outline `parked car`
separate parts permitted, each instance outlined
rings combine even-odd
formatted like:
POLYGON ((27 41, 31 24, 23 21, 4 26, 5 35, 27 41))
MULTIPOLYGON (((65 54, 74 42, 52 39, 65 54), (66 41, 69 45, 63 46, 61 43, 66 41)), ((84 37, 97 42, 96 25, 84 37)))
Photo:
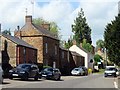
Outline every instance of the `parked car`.
POLYGON ((81 68, 74 68, 71 72, 72 75, 84 75, 84 70, 81 68))
POLYGON ((80 69, 81 67, 84 71, 84 75, 88 75, 88 69, 84 66, 79 66, 80 69))
POLYGON ((16 78, 20 78, 24 80, 28 80, 28 78, 34 78, 34 80, 38 80, 39 76, 40 77, 39 73, 39 69, 37 65, 33 64, 28 64, 24 63, 26 64, 20 64, 15 68, 11 70, 9 70, 9 78, 11 79, 16 78))
POLYGON ((120 69, 115 70, 117 71, 116 74, 118 76, 120 76, 120 69))
POLYGON ((117 73, 117 68, 116 70, 115 66, 106 66, 105 72, 104 73, 104 77, 111 76, 117 77, 115 76, 117 76, 116 71, 117 73))
POLYGON ((1 65, 0 66, 0 84, 4 83, 3 82, 3 71, 1 65))
POLYGON ((51 79, 60 80, 61 76, 61 73, 59 69, 57 68, 46 68, 42 70, 41 73, 42 77, 43 77, 47 79, 51 79))

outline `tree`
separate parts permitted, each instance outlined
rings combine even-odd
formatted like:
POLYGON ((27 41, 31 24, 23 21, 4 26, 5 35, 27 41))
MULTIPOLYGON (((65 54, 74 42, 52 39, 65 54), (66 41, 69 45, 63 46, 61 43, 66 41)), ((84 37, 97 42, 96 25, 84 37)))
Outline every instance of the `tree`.
POLYGON ((100 48, 103 52, 105 48, 104 43, 105 42, 101 39, 99 39, 99 41, 98 39, 96 43, 97 47, 96 45, 97 49, 100 48))
POLYGON ((67 49, 68 49, 73 45, 72 41, 73 41, 70 37, 70 40, 69 38, 67 42, 65 42, 65 46, 63 46, 67 49))
POLYGON ((94 60, 97 64, 98 61, 99 63, 101 59, 103 59, 100 55, 96 54, 95 56, 94 54, 94 60))
POLYGON ((35 18, 37 19, 33 19, 33 23, 36 25, 40 25, 39 26, 43 24, 50 24, 50 29, 51 33, 53 33, 56 37, 60 39, 61 38, 59 32, 60 29, 55 22, 53 22, 45 21, 44 19, 40 18, 35 18))
POLYGON ((108 23, 105 29, 104 35, 105 45, 105 46, 107 50, 108 57, 110 61, 115 63, 115 64, 120 66, 120 38, 119 40, 120 36, 120 14, 117 14, 119 15, 114 18, 116 19, 110 22, 112 23, 108 23))
POLYGON ((12 35, 11 34, 11 33, 10 29, 9 30, 5 30, 1 32, 4 34, 12 35))
POLYGON ((80 12, 78 12, 78 17, 76 17, 76 19, 74 21, 74 25, 72 25, 72 31, 74 34, 73 39, 75 39, 78 45, 83 42, 83 39, 86 39, 86 42, 91 44, 92 43, 91 36, 91 30, 86 21, 86 19, 84 15, 84 14, 82 7, 80 12))
POLYGON ((89 52, 92 52, 92 48, 91 44, 86 42, 86 39, 83 39, 82 47, 89 52))

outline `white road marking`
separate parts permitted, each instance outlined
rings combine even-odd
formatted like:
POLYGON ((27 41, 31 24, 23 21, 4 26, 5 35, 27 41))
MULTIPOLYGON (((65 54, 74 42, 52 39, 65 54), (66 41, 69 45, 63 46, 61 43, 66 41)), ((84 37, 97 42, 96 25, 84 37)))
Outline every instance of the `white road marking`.
POLYGON ((118 88, 118 86, 116 82, 114 80, 114 84, 115 88, 118 88))

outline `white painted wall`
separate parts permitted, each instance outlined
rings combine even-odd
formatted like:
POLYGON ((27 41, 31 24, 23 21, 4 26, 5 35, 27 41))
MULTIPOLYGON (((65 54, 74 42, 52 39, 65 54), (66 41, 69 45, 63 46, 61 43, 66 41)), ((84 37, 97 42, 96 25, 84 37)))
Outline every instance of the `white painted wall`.
POLYGON ((70 47, 69 50, 72 51, 76 52, 84 57, 85 57, 85 63, 84 61, 85 65, 86 68, 91 68, 93 71, 93 63, 90 63, 90 60, 93 59, 94 59, 94 55, 90 53, 88 53, 79 48, 78 46, 74 45, 70 47))
POLYGON ((81 50, 78 46, 74 45, 70 47, 69 50, 72 51, 76 52, 84 57, 85 57, 85 61, 84 64, 85 62, 85 67, 88 68, 88 55, 85 51, 81 50))

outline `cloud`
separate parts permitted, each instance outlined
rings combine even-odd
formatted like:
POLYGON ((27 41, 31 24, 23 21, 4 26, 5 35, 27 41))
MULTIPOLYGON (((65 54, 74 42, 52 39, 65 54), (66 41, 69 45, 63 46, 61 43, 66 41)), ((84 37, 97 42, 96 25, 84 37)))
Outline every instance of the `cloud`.
POLYGON ((13 32, 17 25, 19 25, 22 27, 24 24, 24 18, 26 14, 26 7, 27 9, 27 14, 29 15, 33 14, 32 10, 34 12, 34 18, 41 17, 46 20, 49 21, 53 21, 57 23, 61 29, 60 34, 61 32, 62 38, 63 40, 67 40, 70 36, 72 33, 71 25, 73 24, 75 19, 78 14, 78 11, 80 11, 80 8, 83 8, 88 23, 92 30, 92 39, 94 46, 96 41, 97 40, 102 38, 103 40, 104 29, 107 23, 108 23, 115 18, 114 17, 117 15, 118 10, 117 6, 118 2, 118 0, 68 0, 33 0, 34 1, 34 11, 33 9, 32 9, 33 5, 31 3, 32 0, 20 0, 21 1, 15 0, 0 0, 1 5, 0 6, 0 23, 2 23, 2 29, 4 30, 10 28, 11 28, 12 32, 13 32), (79 3, 78 6, 74 6, 72 2, 76 2, 79 3), (39 4, 40 3, 42 4, 39 4))
POLYGON ((117 7, 118 1, 119 0, 110 0, 112 1, 108 0, 92 0, 90 3, 90 0, 85 0, 85 2, 80 2, 80 7, 82 7, 85 13, 86 18, 87 16, 87 21, 92 30, 92 37, 93 45, 97 44, 96 43, 96 40, 100 39, 104 39, 103 38, 105 27, 107 24, 108 23, 112 22, 110 21, 113 20, 116 15, 117 17, 118 9, 118 5, 117 7))

